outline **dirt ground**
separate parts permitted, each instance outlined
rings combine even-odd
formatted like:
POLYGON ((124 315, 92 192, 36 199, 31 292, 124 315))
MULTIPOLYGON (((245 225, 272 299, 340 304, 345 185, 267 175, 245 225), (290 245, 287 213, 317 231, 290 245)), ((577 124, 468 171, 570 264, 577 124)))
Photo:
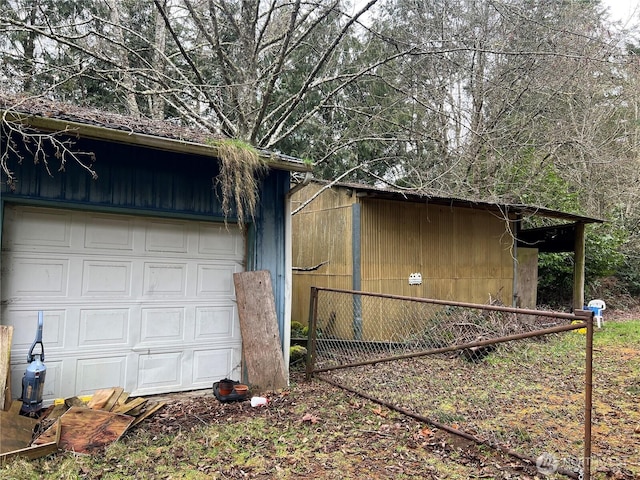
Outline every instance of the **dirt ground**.
POLYGON ((605 310, 603 314, 605 321, 614 321, 621 322, 640 319, 640 306, 635 306, 635 307, 622 310, 617 309, 615 310, 605 310))
MULTIPOLYGON (((210 390, 175 394, 149 398, 167 400, 163 408, 124 435, 121 439, 95 455, 79 455, 72 452, 63 452, 33 461, 21 459, 0 468, 0 480, 65 479, 107 480, 128 478, 155 479, 356 479, 439 479, 462 480, 473 478, 534 480, 568 478, 557 474, 543 477, 535 465, 456 436, 317 379, 305 381, 303 372, 293 371, 290 387, 282 391, 265 393, 270 402, 264 407, 251 407, 250 402, 220 403, 210 390)), ((607 312, 599 346, 597 372, 608 372, 595 379, 594 414, 594 449, 602 457, 620 454, 626 463, 610 464, 594 472, 593 479, 640 480, 640 409, 637 396, 640 392, 640 344, 635 327, 623 329, 634 341, 603 346, 606 330, 606 323, 640 319, 640 309, 633 311, 607 312)), ((536 404, 525 396, 518 404, 492 402, 501 408, 499 421, 524 418, 519 412, 536 404)), ((563 426, 568 406, 560 404, 550 412, 560 416, 563 426)), ((453 414, 459 413, 451 388, 447 393, 453 414)), ((434 370, 415 368, 423 373, 422 381, 434 376, 434 370)), ((536 396, 538 402, 554 400, 550 393, 536 396)), ((563 362, 562 351, 559 360, 542 357, 544 363, 563 362)), ((434 400, 434 392, 424 391, 424 395, 434 400)), ((493 369, 501 366, 497 364, 487 364, 493 369)), ((443 371, 452 374, 446 364, 443 371)), ((522 361, 526 369, 531 363, 522 361)))
MULTIPOLYGON (((166 397, 168 404, 160 411, 139 426, 136 434, 156 436, 185 434, 207 426, 224 428, 250 421, 258 421, 271 431, 300 432, 299 444, 294 438, 288 445, 294 477, 283 474, 277 478, 451 478, 537 479, 548 478, 538 472, 536 466, 429 426, 317 379, 307 382, 301 372, 293 372, 290 388, 284 391, 267 393, 269 401, 268 407, 252 408, 248 402, 221 403, 208 391, 177 394, 166 397)), ((261 461, 259 469, 236 461, 210 467, 213 478, 276 478, 263 472, 281 472, 281 454, 264 454, 273 449, 267 445, 270 441, 277 443, 289 434, 255 437, 248 433, 244 438, 248 448, 259 448, 261 461)), ((640 480, 640 475, 624 468, 595 471, 594 479, 640 480)), ((610 311, 605 321, 623 321, 640 318, 638 311, 610 311)), ((635 445, 640 439, 639 429, 630 441, 635 445)))
MULTIPOLYGON (((222 404, 208 392, 196 392, 185 395, 173 395, 164 409, 138 427, 141 432, 157 436, 182 434, 200 429, 205 425, 211 426, 245 422, 258 419, 265 420, 270 430, 288 432, 293 428, 299 431, 300 439, 291 446, 291 463, 296 462, 296 475, 277 478, 346 478, 363 479, 386 478, 422 478, 426 479, 457 478, 536 479, 536 467, 497 452, 490 452, 474 443, 427 426, 407 416, 399 414, 318 380, 305 381, 303 373, 293 373, 290 390, 268 393, 269 402, 267 407, 251 408, 249 401, 222 404), (302 453, 292 453, 299 449, 302 453)), ((213 478, 276 478, 276 475, 260 473, 266 470, 277 471, 279 459, 275 455, 270 459, 273 463, 257 470, 232 464, 212 467, 213 478)), ((262 443, 264 439, 258 441, 247 438, 248 448, 266 448, 262 443)))

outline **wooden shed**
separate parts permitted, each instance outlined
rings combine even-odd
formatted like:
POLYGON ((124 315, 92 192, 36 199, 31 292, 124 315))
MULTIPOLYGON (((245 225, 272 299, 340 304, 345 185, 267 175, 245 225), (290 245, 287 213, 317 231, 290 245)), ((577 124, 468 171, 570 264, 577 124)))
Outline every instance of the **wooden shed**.
POLYGON ((574 277, 574 307, 582 308, 584 300, 584 225, 602 220, 532 206, 502 204, 433 196, 363 185, 314 181, 297 189, 292 197, 293 267, 292 319, 305 324, 308 317, 310 287, 314 286, 485 304, 492 301, 524 308, 536 308, 538 252, 569 251, 576 255, 576 269, 574 277), (555 220, 554 226, 531 230, 521 229, 522 218, 532 216, 546 217, 555 220))
POLYGON ((14 397, 19 394, 27 353, 36 332, 38 312, 43 311, 47 371, 44 400, 94 393, 99 388, 121 386, 135 396, 212 387, 213 382, 225 377, 241 379, 241 345, 233 273, 249 270, 266 270, 270 273, 282 346, 287 358, 290 315, 290 229, 288 199, 291 171, 307 172, 309 167, 295 158, 262 152, 266 168, 259 178, 256 212, 240 230, 235 207, 225 216, 217 181, 221 172, 217 147, 204 132, 183 128, 168 122, 153 122, 36 99, 0 97, 3 164, 17 180, 11 189, 4 170, 0 201, 2 254, 1 324, 14 326, 11 365, 14 397), (72 155, 93 154, 96 162, 89 164, 91 157, 81 157, 97 175, 95 179, 72 155))

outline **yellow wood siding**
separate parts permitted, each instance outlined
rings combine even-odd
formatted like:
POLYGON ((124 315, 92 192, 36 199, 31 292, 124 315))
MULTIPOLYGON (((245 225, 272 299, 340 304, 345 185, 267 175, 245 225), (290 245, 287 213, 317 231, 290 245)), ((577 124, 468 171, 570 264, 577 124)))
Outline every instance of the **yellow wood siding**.
MULTIPOLYGON (((362 204, 362 291, 485 304, 497 299, 506 305, 511 305, 513 281, 512 239, 507 230, 505 219, 489 211, 384 200, 364 200, 362 204), (408 280, 411 273, 422 273, 423 284, 410 286, 408 280)), ((385 330, 390 323, 416 329, 416 333, 420 332, 422 318, 406 318, 407 312, 398 304, 385 305, 384 315, 373 313, 364 318, 363 338, 369 340, 385 340, 385 330)))
POLYGON ((507 231, 505 219, 487 211, 422 204, 413 204, 397 201, 367 200, 362 202, 362 290, 420 297, 479 303, 486 303, 491 299, 499 298, 506 306, 511 304, 513 280, 512 239, 507 231), (409 286, 409 273, 422 273, 423 285, 409 286))
MULTIPOLYGON (((351 206, 354 200, 346 190, 327 190, 292 217, 292 263, 295 268, 311 268, 323 262, 328 262, 316 270, 310 271, 293 270, 292 320, 307 324, 309 312, 310 289, 312 286, 352 289, 352 235, 351 206)), ((309 198, 321 188, 315 184, 311 184, 292 196, 292 210, 296 209, 305 199, 309 198)))
MULTIPOLYGON (((378 199, 356 198, 348 188, 328 189, 293 217, 293 266, 307 268, 328 261, 325 265, 311 272, 293 271, 292 319, 307 324, 309 312, 309 294, 311 286, 353 289, 352 226, 352 204, 358 201, 361 209, 361 291, 478 303, 484 304, 497 298, 506 305, 511 305, 513 284, 512 240, 505 219, 495 212, 485 210, 378 199), (408 280, 410 273, 422 273, 423 285, 410 286, 408 280)), ((363 297, 363 315, 368 316, 363 325, 363 339, 383 339, 386 322, 403 314, 401 307, 394 313, 395 307, 379 306, 363 297)), ((349 339, 353 336, 352 321, 345 317, 353 316, 352 306, 340 306, 335 308, 341 335, 349 339)), ((293 195, 293 209, 317 192, 320 186, 312 184, 293 195)), ((321 312, 320 325, 330 322, 331 310, 321 312)))

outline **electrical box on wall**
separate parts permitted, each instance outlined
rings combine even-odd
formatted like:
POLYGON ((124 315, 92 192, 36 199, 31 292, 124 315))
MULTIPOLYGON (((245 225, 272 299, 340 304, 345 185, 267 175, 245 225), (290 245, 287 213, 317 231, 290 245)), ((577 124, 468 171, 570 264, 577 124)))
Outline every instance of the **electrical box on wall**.
POLYGON ((421 285, 422 283, 422 277, 421 273, 411 273, 409 276, 409 285, 421 285))

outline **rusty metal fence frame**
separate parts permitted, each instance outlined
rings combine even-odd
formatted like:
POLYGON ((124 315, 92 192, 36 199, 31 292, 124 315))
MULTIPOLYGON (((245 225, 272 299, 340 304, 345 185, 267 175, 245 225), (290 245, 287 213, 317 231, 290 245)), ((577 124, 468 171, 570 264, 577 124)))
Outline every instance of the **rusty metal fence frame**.
POLYGON ((500 445, 447 425, 354 388, 342 384, 319 374, 332 371, 426 356, 477 348, 564 332, 582 330, 585 334, 584 397, 584 445, 581 471, 577 472, 559 467, 556 472, 572 478, 591 479, 592 433, 593 346, 593 312, 589 310, 577 310, 571 313, 524 309, 503 306, 499 305, 479 304, 349 290, 320 287, 311 287, 307 351, 306 376, 307 380, 314 376, 322 380, 422 422, 474 442, 496 449, 527 463, 536 465, 536 459, 500 445), (380 357, 325 367, 316 366, 318 344, 331 345, 335 340, 318 338, 318 301, 321 292, 331 292, 353 296, 355 313, 353 332, 355 342, 362 342, 362 297, 376 297, 385 299, 428 304, 446 307, 455 307, 551 318, 559 320, 566 320, 567 324, 534 330, 521 333, 479 340, 437 348, 428 348, 420 351, 380 357))

